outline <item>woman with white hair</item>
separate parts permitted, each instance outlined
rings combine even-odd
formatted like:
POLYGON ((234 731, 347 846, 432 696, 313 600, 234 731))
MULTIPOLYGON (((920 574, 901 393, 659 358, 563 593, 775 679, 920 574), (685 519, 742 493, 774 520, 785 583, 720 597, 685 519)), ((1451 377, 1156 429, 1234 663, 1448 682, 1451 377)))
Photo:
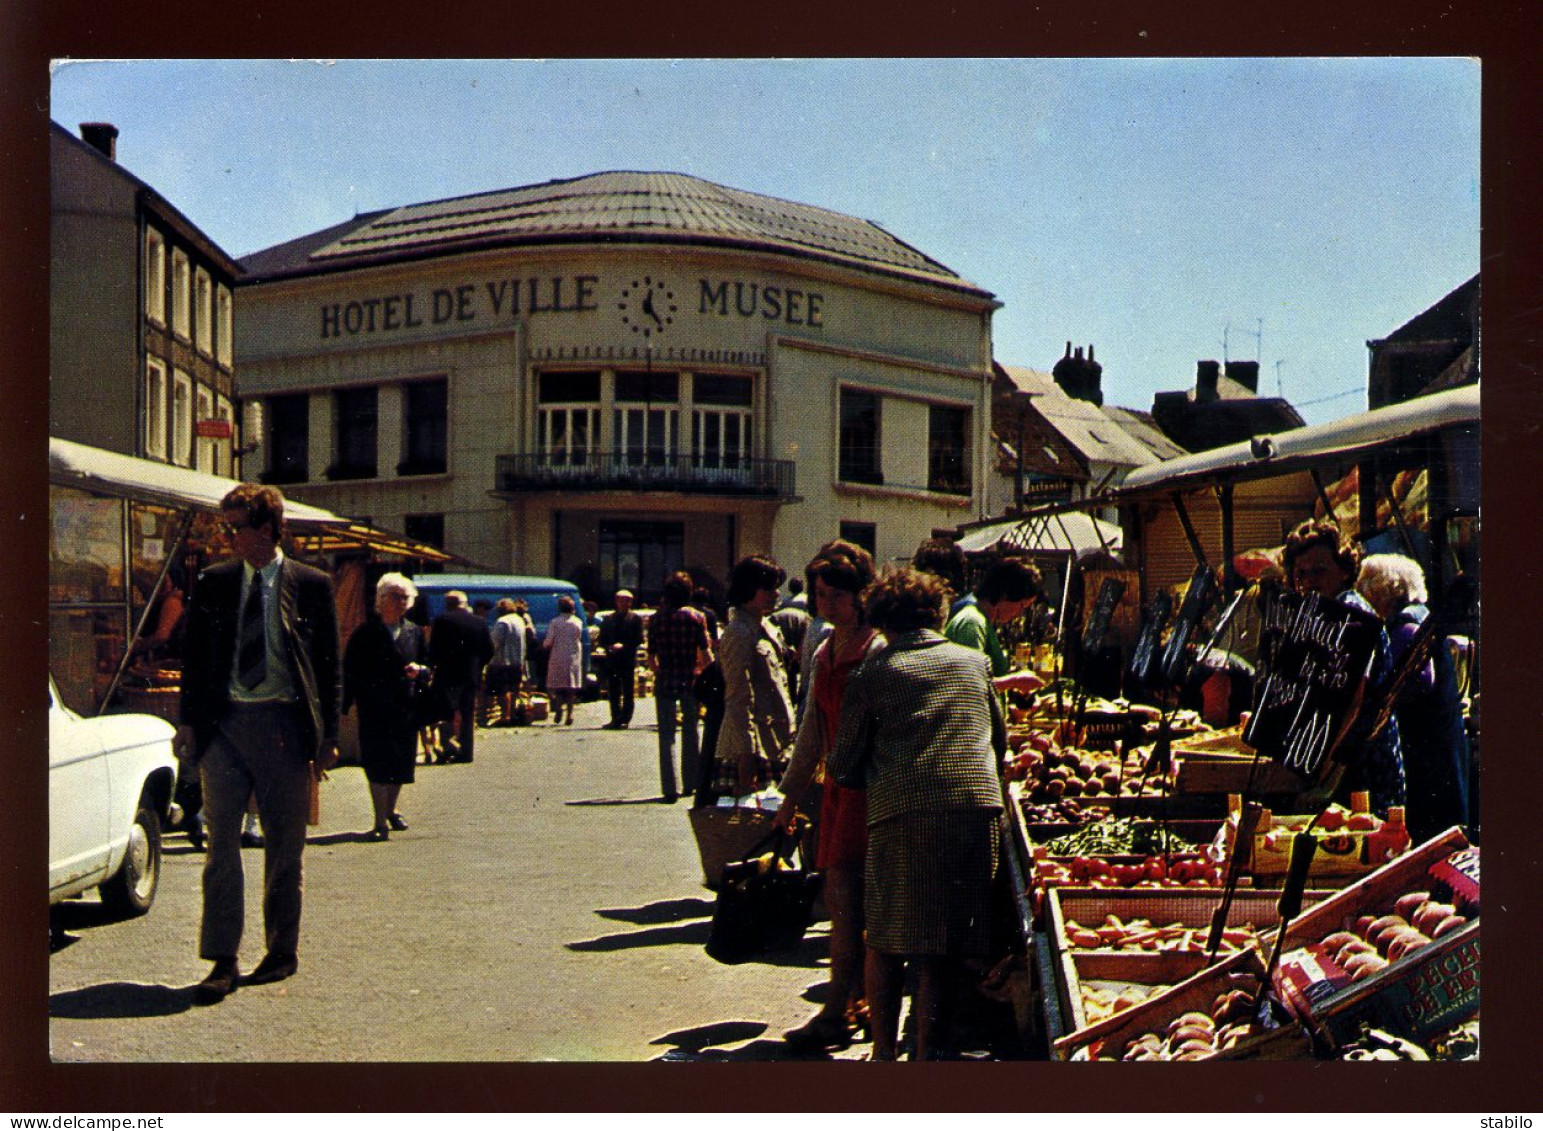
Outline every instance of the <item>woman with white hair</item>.
POLYGON ((401 573, 387 573, 376 582, 375 613, 351 635, 344 656, 344 712, 357 703, 361 760, 369 784, 375 823, 366 840, 387 841, 391 830, 405 830, 408 825, 396 808, 402 785, 413 783, 418 741, 418 721, 414 695, 419 676, 425 672, 426 647, 421 627, 404 618, 417 596, 415 584, 401 573))
MULTIPOLYGON (((1456 678, 1444 637, 1438 636, 1426 661, 1406 682, 1395 706, 1405 763, 1407 822, 1413 841, 1421 843, 1453 826, 1469 824, 1469 750, 1456 678)), ((1387 625, 1394 665, 1400 662, 1429 613, 1425 577, 1419 562, 1401 554, 1376 554, 1363 558, 1355 587, 1387 625)))

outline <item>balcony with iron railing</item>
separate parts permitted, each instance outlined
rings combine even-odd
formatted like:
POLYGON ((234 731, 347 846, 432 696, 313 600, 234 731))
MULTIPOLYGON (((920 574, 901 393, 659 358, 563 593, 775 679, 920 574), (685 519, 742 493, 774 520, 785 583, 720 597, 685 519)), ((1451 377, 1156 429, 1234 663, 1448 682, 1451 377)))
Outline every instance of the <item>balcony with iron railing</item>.
POLYGON ((573 491, 656 491, 792 501, 795 497, 794 461, 699 454, 694 455, 623 451, 591 451, 581 455, 534 453, 497 456, 495 491, 501 493, 550 490, 573 491))

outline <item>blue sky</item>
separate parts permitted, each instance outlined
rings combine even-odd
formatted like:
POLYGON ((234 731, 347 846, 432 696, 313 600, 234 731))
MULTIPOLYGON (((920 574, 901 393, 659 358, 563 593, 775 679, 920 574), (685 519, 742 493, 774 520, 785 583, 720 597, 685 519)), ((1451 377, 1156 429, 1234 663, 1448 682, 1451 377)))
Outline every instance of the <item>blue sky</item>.
POLYGON ((239 256, 376 209, 618 168, 673 171, 868 218, 998 296, 992 336, 998 361, 1048 370, 1070 342, 1096 346, 1107 401, 1148 410, 1157 391, 1190 387, 1198 358, 1259 359, 1262 392, 1282 391, 1312 423, 1365 409, 1366 341, 1389 333, 1479 270, 1480 64, 1467 58, 939 60, 155 61, 58 63, 53 70, 51 116, 68 128, 99 119, 119 126, 119 162, 161 192, 230 253, 239 256))

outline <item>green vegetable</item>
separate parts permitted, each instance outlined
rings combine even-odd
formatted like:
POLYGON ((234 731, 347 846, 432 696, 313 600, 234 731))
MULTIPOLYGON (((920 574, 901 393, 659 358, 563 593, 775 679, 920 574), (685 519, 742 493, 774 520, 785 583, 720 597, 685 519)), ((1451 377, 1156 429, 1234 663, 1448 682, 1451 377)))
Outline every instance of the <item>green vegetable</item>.
POLYGON ((1046 846, 1052 856, 1152 855, 1165 851, 1184 851, 1192 849, 1193 845, 1159 824, 1111 816, 1048 842, 1046 846))

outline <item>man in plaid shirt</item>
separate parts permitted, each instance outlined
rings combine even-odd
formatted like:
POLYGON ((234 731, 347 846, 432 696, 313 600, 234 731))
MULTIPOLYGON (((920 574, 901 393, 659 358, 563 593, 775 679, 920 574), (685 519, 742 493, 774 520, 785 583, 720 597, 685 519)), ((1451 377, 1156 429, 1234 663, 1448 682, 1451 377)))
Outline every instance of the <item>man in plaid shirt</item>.
POLYGON ((673 804, 679 796, 673 755, 677 706, 681 713, 682 738, 681 787, 688 791, 693 790, 699 770, 698 705, 693 689, 694 679, 711 660, 711 643, 703 615, 689 606, 693 590, 690 576, 678 571, 665 582, 661 607, 648 621, 647 646, 650 665, 656 673, 655 698, 658 723, 658 743, 662 800, 673 804))

